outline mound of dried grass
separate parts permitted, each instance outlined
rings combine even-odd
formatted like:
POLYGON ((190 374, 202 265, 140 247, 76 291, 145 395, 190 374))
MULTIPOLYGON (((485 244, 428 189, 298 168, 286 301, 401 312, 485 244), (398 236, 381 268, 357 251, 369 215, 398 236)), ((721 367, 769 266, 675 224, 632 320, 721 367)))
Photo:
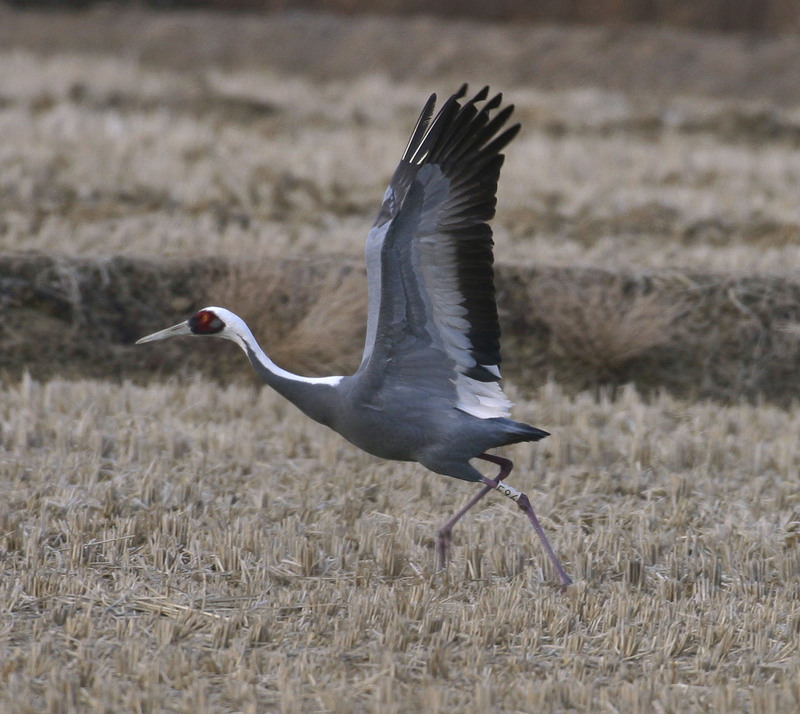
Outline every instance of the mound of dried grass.
POLYGON ((601 276, 602 280, 574 281, 567 282, 543 275, 531 283, 529 297, 535 315, 546 325, 550 333, 554 352, 584 365, 594 372, 600 380, 613 378, 627 363, 656 349, 670 345, 676 338, 675 322, 688 309, 683 301, 669 302, 665 293, 656 291, 645 292, 642 285, 620 276, 601 276))
MULTIPOLYGON (((220 303, 244 316, 268 353, 283 367, 305 374, 353 373, 360 361, 366 322, 366 283, 362 262, 333 257, 277 262, 265 259, 155 262, 120 258, 98 261, 42 256, 0 256, 0 301, 7 306, 0 332, 0 373, 16 380, 27 369, 40 379, 55 375, 152 378, 153 374, 192 376, 199 370, 221 382, 256 380, 235 346, 215 341, 176 340, 147 350, 132 345, 138 337, 184 319, 201 306, 220 303)), ((571 391, 634 383, 645 392, 667 389, 674 394, 726 401, 767 399, 786 406, 800 397, 800 351, 795 331, 786 327, 800 321, 800 283, 782 278, 691 274, 676 270, 648 274, 548 267, 533 269, 498 264, 496 273, 503 339, 503 373, 523 389, 534 389, 553 377, 571 391)))

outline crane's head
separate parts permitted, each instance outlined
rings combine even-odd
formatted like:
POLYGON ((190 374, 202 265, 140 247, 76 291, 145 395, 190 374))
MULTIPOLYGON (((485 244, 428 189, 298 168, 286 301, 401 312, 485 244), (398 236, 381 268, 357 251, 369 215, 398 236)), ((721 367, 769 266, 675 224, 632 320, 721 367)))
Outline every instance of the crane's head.
POLYGON ((240 323, 244 324, 241 319, 233 313, 223 308, 213 307, 208 307, 199 311, 186 321, 136 340, 138 344, 184 335, 211 336, 223 337, 239 342, 240 323))

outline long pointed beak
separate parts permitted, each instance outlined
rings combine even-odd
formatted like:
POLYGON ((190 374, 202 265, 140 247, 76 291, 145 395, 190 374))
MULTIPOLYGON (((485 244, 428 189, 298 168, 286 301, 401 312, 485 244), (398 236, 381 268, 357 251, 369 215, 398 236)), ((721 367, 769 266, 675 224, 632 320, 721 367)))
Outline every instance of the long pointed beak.
POLYGON ((135 344, 140 344, 153 341, 167 339, 178 336, 185 335, 189 335, 193 334, 190 329, 187 321, 154 333, 139 339, 135 344))

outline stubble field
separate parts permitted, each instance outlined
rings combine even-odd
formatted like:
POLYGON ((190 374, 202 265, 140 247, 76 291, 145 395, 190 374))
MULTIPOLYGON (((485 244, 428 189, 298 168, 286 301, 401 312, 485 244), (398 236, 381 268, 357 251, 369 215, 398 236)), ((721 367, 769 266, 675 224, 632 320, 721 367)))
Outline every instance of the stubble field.
POLYGON ((435 570, 434 529, 472 493, 473 486, 431 475, 418 466, 378 463, 299 415, 273 393, 255 388, 170 384, 145 388, 101 382, 23 382, 2 393, 2 681, 1 700, 4 711, 280 710, 285 711, 791 711, 800 700, 800 572, 796 437, 800 414, 772 408, 681 403, 665 397, 647 405, 631 389, 614 401, 567 397, 554 385, 517 405, 517 416, 552 429, 553 438, 506 450, 518 465, 512 482, 528 491, 576 584, 562 592, 522 514, 497 495, 458 528, 453 561, 444 575, 435 570))
MULTIPOLYGON (((456 529, 453 561, 445 574, 435 571, 434 532, 475 488, 407 464, 384 463, 364 455, 246 378, 248 366, 229 344, 242 376, 225 387, 206 372, 167 371, 203 346, 194 342, 181 347, 141 346, 143 363, 164 365, 156 381, 8 377, 0 386, 0 707, 8 712, 68 711, 431 711, 786 712, 800 708, 800 409, 795 403, 736 398, 737 381, 721 402, 628 387, 580 392, 554 382, 527 383, 511 348, 504 355, 519 382, 507 385, 518 418, 552 432, 551 438, 503 451, 517 463, 511 482, 528 493, 575 585, 561 592, 533 532, 508 500, 492 496, 456 529)), ((499 266, 599 268, 622 275, 684 276, 699 270, 719 279, 795 280, 800 236, 800 93, 789 81, 800 41, 556 28, 480 28, 464 23, 293 16, 262 24, 219 16, 134 13, 124 22, 104 12, 58 19, 3 11, 0 33, 0 252, 96 262, 100 276, 115 255, 150 260, 231 260, 244 285, 221 279, 202 294, 253 319, 269 352, 271 331, 287 334, 279 312, 259 316, 260 275, 284 259, 359 261, 364 237, 419 107, 431 90, 445 95, 463 80, 490 81, 516 104, 523 131, 511 148, 501 181, 496 233, 499 266)), ((13 347, 62 323, 77 344, 92 320, 80 320, 81 297, 66 268, 60 278, 74 308, 68 319, 19 306, 12 281, 0 282, 0 345, 13 347)), ((348 362, 362 318, 357 305, 336 323, 317 310, 295 335, 311 345, 318 333, 348 362)), ((732 291, 729 300, 747 321, 753 315, 732 291)), ((176 313, 198 306, 191 295, 171 307, 176 313)), ((596 320, 614 303, 594 300, 596 320)), ((786 340, 797 332, 787 312, 786 340)))

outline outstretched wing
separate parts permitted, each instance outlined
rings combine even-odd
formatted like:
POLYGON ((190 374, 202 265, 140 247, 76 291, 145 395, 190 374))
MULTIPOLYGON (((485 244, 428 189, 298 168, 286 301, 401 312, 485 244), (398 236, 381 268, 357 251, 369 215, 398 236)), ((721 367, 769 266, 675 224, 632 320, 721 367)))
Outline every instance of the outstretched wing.
POLYGON ((514 108, 510 105, 496 112, 502 101, 500 93, 487 101, 488 87, 462 104, 467 85, 448 99, 432 120, 435 95, 427 101, 384 198, 380 214, 367 239, 366 253, 369 288, 369 312, 365 350, 359 374, 376 392, 383 387, 406 387, 449 398, 455 407, 481 418, 508 416, 511 405, 499 386, 500 338, 493 275, 492 233, 488 223, 495 213, 497 183, 504 156, 500 153, 519 131, 519 124, 503 129, 514 108))

